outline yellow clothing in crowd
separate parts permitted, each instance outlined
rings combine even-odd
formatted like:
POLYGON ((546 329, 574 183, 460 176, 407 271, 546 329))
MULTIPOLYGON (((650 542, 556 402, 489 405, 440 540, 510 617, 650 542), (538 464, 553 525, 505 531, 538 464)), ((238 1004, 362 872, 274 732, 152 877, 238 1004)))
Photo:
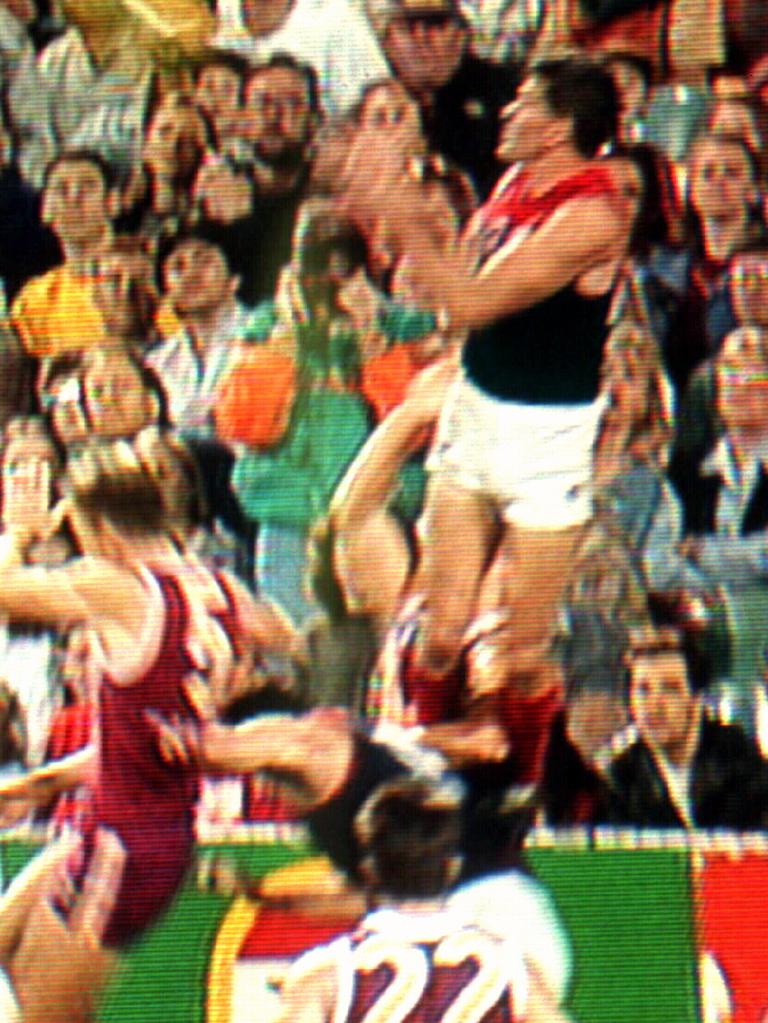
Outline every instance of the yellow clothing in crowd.
POLYGON ((11 321, 18 333, 27 352, 38 359, 92 348, 104 344, 107 339, 102 317, 94 302, 91 276, 76 273, 64 264, 43 275, 30 280, 15 298, 11 310, 11 321))

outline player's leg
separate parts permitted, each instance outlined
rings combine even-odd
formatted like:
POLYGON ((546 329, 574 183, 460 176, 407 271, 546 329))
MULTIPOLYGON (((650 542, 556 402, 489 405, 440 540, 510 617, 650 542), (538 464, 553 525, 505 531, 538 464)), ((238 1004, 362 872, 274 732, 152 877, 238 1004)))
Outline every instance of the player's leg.
POLYGON ((117 964, 117 953, 103 948, 86 932, 72 930, 47 899, 43 898, 35 906, 29 916, 11 964, 11 976, 24 1023, 90 1023, 95 1019, 101 995, 117 964))
POLYGON ((101 995, 118 961, 117 952, 103 947, 101 940, 119 897, 126 860, 126 852, 117 836, 105 828, 96 832, 85 873, 75 882, 73 862, 56 861, 38 887, 36 900, 27 916, 10 964, 10 974, 24 1023, 91 1023, 95 1018, 101 995))
POLYGON ((426 609, 417 644, 417 658, 423 666, 437 674, 449 672, 460 655, 465 631, 475 612, 480 584, 496 534, 496 522, 491 503, 480 494, 460 488, 437 474, 430 478, 423 523, 423 550, 420 580, 427 599, 426 609))
POLYGON ((33 908, 40 899, 42 892, 50 887, 52 875, 63 869, 67 858, 72 855, 79 836, 66 835, 50 843, 35 856, 10 883, 0 899, 0 963, 6 968, 20 940, 27 920, 33 908))

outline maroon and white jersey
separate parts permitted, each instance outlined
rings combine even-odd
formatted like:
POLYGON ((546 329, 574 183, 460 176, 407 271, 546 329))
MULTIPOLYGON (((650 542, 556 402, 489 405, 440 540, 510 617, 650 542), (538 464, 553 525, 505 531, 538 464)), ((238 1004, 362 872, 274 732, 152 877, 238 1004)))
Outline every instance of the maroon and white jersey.
POLYGON ((368 915, 356 931, 307 954, 295 964, 291 973, 322 968, 335 968, 337 997, 332 1023, 514 1023, 525 1019, 528 985, 526 969, 520 951, 488 931, 464 923, 461 917, 445 907, 436 911, 382 909, 368 915))

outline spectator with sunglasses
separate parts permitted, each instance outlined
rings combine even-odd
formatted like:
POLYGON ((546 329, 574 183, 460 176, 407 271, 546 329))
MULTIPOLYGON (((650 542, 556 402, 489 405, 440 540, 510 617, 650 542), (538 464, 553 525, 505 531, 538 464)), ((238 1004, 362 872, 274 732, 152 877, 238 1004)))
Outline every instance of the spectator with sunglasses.
POLYGON ((710 681, 707 667, 689 635, 667 628, 638 630, 631 638, 626 660, 629 703, 633 727, 627 747, 608 765, 606 815, 609 823, 662 828, 727 828, 739 830, 764 829, 768 823, 768 765, 757 745, 737 726, 720 722, 706 711, 701 695, 710 681))

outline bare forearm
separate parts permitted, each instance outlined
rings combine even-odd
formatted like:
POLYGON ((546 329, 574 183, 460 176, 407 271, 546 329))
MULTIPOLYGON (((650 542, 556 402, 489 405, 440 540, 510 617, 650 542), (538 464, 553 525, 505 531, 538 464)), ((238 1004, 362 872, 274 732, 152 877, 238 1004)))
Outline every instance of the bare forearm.
POLYGON ((508 756, 509 746, 504 730, 497 723, 486 721, 458 721, 434 725, 427 727, 420 740, 422 744, 436 750, 444 755, 451 767, 460 768, 474 764, 498 762, 508 756))
POLYGON ((410 454, 414 451, 418 440, 425 426, 424 422, 412 413, 414 409, 401 405, 393 411, 377 429, 358 455, 337 489, 331 505, 331 516, 337 529, 342 530, 353 527, 369 514, 385 506, 393 491, 400 470, 410 454))
POLYGON ((44 765, 19 778, 12 779, 0 786, 0 798, 13 799, 30 799, 38 803, 44 803, 59 793, 69 790, 94 779, 97 762, 96 746, 90 745, 72 754, 56 761, 44 765))

